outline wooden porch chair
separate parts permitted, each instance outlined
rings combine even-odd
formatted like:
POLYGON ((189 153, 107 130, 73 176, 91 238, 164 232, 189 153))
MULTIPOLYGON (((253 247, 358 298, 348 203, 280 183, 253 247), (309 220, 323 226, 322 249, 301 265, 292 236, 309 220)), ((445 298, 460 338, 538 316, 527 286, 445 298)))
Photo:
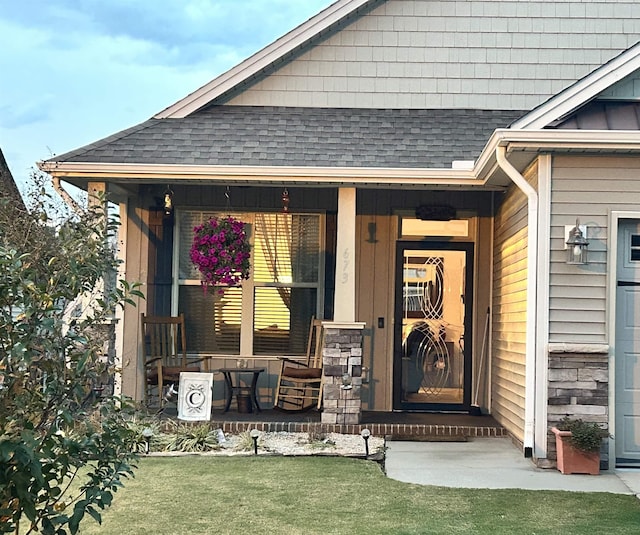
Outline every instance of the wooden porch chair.
POLYGON ((143 354, 145 370, 145 405, 150 406, 154 391, 157 396, 159 406, 163 407, 166 401, 163 394, 163 388, 172 385, 177 389, 181 372, 199 372, 201 367, 197 364, 187 365, 186 339, 184 315, 174 316, 147 316, 142 312, 141 321, 143 354))
POLYGON ((312 317, 307 344, 306 359, 302 361, 281 357, 281 369, 278 380, 274 408, 289 411, 301 411, 308 410, 314 407, 320 409, 322 401, 323 381, 322 376, 322 351, 323 341, 322 320, 318 320, 312 317))

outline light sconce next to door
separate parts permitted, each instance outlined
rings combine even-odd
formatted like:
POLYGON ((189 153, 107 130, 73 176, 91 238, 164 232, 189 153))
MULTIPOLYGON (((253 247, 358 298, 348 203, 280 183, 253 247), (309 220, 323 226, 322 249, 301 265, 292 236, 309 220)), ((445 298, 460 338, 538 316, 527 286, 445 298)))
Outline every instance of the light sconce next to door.
POLYGON ((587 258, 587 250, 589 243, 587 240, 587 226, 579 224, 579 219, 576 219, 576 223, 574 227, 569 226, 565 226, 565 235, 566 239, 565 246, 567 250, 567 264, 582 265, 588 263, 587 258))
POLYGON ((173 213, 174 209, 173 202, 173 195, 174 193, 167 184, 163 197, 163 207, 164 213, 166 217, 171 217, 173 213))

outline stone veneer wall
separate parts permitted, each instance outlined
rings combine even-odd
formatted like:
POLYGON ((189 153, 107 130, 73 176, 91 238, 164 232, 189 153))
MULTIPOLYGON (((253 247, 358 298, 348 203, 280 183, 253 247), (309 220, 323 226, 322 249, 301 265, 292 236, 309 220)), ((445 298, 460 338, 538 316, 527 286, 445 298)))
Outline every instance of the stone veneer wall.
MULTIPOLYGON (((608 355, 603 353, 589 353, 549 352, 548 409, 548 449, 547 460, 554 463, 557 459, 555 437, 550 429, 558 423, 563 417, 580 418, 585 421, 596 422, 604 428, 608 428, 609 411, 608 406, 609 384, 608 355)), ((601 452, 601 467, 608 468, 607 440, 604 440, 601 452)))
POLYGON ((324 325, 323 346, 323 410, 320 421, 324 424, 359 424, 361 419, 362 405, 361 397, 362 375, 362 327, 357 324, 350 324, 342 326, 330 322, 324 325), (343 389, 343 377, 347 373, 351 379, 351 388, 343 389))

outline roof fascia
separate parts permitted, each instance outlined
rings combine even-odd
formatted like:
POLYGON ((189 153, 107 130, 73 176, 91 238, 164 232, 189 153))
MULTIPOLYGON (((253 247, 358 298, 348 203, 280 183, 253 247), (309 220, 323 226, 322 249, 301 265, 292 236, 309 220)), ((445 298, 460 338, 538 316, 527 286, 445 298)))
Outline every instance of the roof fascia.
POLYGON ((562 91, 511 125, 511 129, 542 129, 554 121, 559 119, 596 97, 600 93, 640 68, 640 43, 637 44, 620 54, 566 89, 562 91))
POLYGON ((550 129, 528 130, 496 129, 485 146, 473 169, 473 173, 476 178, 490 184, 491 175, 498 170, 495 153, 498 146, 505 146, 508 154, 515 151, 529 151, 537 153, 578 150, 587 152, 592 151, 609 151, 640 152, 640 131, 584 130, 554 130, 550 129))
POLYGON ((214 99, 240 84, 269 66, 290 52, 303 45, 311 39, 372 0, 339 0, 316 15, 228 71, 217 77, 194 92, 155 115, 156 119, 175 118, 183 118, 214 100, 214 99))
POLYGON ((430 183, 441 186, 482 186, 481 182, 476 179, 472 170, 461 169, 383 168, 327 167, 266 166, 212 166, 149 164, 116 164, 73 162, 57 162, 47 161, 38 163, 41 170, 60 178, 71 178, 125 180, 191 181, 208 179, 235 180, 250 183, 262 183, 272 181, 279 184, 307 182, 317 184, 334 184, 338 183, 392 185, 424 185, 430 183))
POLYGON ((624 150, 635 151, 640 150, 640 131, 626 130, 580 130, 558 129, 522 130, 496 129, 482 152, 492 152, 497 145, 506 146, 511 149, 560 150, 606 150, 619 151, 624 150))

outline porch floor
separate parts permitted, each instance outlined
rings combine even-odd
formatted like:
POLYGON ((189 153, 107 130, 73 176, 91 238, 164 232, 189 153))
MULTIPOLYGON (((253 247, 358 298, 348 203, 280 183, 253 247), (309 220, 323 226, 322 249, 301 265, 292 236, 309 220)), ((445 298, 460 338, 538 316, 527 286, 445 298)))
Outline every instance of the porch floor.
MULTIPOLYGON (((306 412, 286 412, 274 410, 266 410, 256 413, 242 413, 231 411, 225 413, 219 410, 214 410, 210 421, 213 428, 220 428, 226 433, 238 433, 252 429, 256 429, 263 432, 308 432, 314 428, 321 428, 323 432, 329 432, 349 434, 358 434, 366 427, 375 435, 395 439, 431 440, 464 439, 468 437, 500 437, 507 436, 507 431, 489 415, 474 416, 464 413, 433 413, 385 412, 363 411, 361 424, 322 424, 320 420, 321 413, 315 410, 306 412)), ((175 417, 168 408, 165 412, 166 417, 175 417)))

